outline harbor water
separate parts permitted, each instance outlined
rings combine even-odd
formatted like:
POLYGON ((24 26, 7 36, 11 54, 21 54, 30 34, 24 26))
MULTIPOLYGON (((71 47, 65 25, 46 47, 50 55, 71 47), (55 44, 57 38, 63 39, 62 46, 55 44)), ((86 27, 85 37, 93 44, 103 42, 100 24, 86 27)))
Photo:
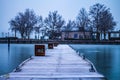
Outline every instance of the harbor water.
POLYGON ((33 51, 34 45, 28 44, 10 44, 10 48, 8 45, 9 44, 0 44, 0 75, 2 75, 10 72, 14 69, 23 61, 33 55, 34 49, 33 51))
POLYGON ((12 69, 14 69, 22 62, 28 58, 34 55, 34 45, 36 44, 10 44, 10 46, 7 44, 0 44, 0 75, 6 74, 12 71, 14 70, 12 69))
POLYGON ((77 45, 70 45, 71 47, 78 51, 79 51, 80 54, 83 55, 92 62, 95 66, 98 72, 104 75, 107 79, 108 80, 120 80, 120 45, 79 45, 75 44, 77 45))
MULTIPOLYGON (((80 54, 85 55, 85 57, 87 57, 95 66, 98 72, 99 72, 105 76, 108 80, 120 80, 120 75, 119 77, 120 71, 120 45, 88 45, 74 44, 69 45, 76 50, 79 51, 80 54)), ((34 54, 34 44, 10 44, 10 46, 9 48, 7 44, 0 44, 0 75, 6 74, 12 71, 23 61, 31 56, 35 55, 34 54)))

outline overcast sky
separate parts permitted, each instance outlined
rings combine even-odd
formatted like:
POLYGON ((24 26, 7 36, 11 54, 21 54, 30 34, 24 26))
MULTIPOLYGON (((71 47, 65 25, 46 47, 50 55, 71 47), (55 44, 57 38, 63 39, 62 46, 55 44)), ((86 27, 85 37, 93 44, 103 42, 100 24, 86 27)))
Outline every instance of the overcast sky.
POLYGON ((8 30, 10 26, 10 25, 7 23, 19 13, 17 12, 22 12, 26 11, 24 10, 28 8, 30 9, 33 9, 37 15, 42 15, 44 19, 47 15, 48 15, 49 11, 53 11, 57 10, 59 14, 61 14, 66 21, 70 19, 72 20, 76 20, 75 19, 78 13, 81 8, 85 8, 88 12, 89 11, 89 7, 95 4, 95 3, 99 3, 104 4, 109 8, 111 9, 111 13, 113 14, 114 18, 114 19, 117 23, 117 27, 116 30, 120 29, 120 0, 0 0, 0 33, 3 32, 8 32, 8 30))

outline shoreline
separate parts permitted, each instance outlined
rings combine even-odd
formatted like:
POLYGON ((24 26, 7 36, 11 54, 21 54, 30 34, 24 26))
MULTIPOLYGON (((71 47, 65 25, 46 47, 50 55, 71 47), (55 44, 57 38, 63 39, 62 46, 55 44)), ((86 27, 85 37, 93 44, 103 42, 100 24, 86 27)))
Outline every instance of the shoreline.
POLYGON ((106 44, 104 45, 108 44, 111 44, 120 45, 120 40, 63 40, 65 41, 59 40, 39 40, 29 39, 21 40, 23 39, 19 39, 15 40, 0 40, 0 44, 6 44, 4 43, 11 44, 42 44, 46 43, 44 44, 52 43, 65 44, 104 44, 102 45, 106 44))

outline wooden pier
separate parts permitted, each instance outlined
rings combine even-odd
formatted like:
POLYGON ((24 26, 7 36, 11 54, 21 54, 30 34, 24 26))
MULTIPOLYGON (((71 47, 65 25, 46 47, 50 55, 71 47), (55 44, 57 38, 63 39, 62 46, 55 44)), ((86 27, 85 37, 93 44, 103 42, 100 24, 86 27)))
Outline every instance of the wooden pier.
POLYGON ((0 80, 105 80, 105 77, 97 72, 96 70, 91 71, 91 63, 83 59, 81 58, 83 57, 78 56, 74 50, 70 47, 67 45, 59 45, 56 47, 53 48, 55 49, 47 49, 46 52, 46 56, 37 57, 35 56, 31 56, 33 57, 23 62, 15 71, 1 77, 0 80))

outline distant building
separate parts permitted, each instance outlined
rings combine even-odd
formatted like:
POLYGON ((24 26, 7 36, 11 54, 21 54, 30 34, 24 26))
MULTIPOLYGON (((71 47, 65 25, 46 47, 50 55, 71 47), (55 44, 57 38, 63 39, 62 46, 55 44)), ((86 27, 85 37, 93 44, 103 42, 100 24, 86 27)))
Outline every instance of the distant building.
POLYGON ((85 39, 91 39, 92 35, 91 37, 91 32, 87 32, 75 31, 66 31, 62 32, 62 34, 61 36, 62 40, 66 40, 70 39, 68 40, 72 39, 70 40, 77 39, 75 40, 80 39, 82 39, 80 40, 85 39))
POLYGON ((61 35, 61 39, 64 40, 105 40, 103 39, 108 40, 120 40, 120 31, 116 31, 108 32, 105 33, 106 35, 104 38, 104 33, 96 32, 92 32, 86 31, 87 32, 77 31, 63 31, 61 35))
POLYGON ((120 40, 120 31, 111 31, 113 32, 108 32, 108 36, 109 40, 120 40))

